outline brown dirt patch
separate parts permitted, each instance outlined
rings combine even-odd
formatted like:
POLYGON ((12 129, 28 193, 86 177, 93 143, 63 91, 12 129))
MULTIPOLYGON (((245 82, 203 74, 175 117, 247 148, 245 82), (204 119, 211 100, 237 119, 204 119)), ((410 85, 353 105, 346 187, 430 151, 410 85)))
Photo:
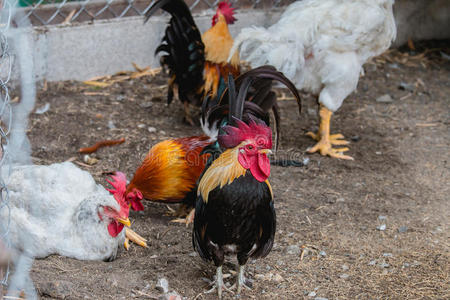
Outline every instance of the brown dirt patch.
MULTIPOLYGON (((280 101, 282 116, 282 136, 281 155, 294 152, 297 158, 310 157, 310 163, 304 168, 273 167, 271 181, 275 196, 278 224, 275 247, 267 258, 248 264, 248 274, 254 281, 254 289, 243 294, 243 299, 291 299, 325 297, 331 299, 372 298, 413 299, 440 299, 449 298, 449 161, 449 127, 450 63, 439 57, 438 51, 416 59, 395 50, 384 58, 366 66, 366 75, 360 80, 357 91, 350 96, 332 120, 332 130, 353 138, 350 153, 356 161, 344 161, 303 153, 313 142, 303 134, 317 125, 316 104, 312 98, 305 97, 303 115, 298 116, 295 101, 280 101), (394 99, 392 103, 379 103, 375 99, 387 93, 394 99), (414 85, 413 91, 398 89, 401 82, 414 85), (386 231, 376 230, 380 224, 386 224, 386 231), (301 261, 301 248, 306 251, 301 261)), ((100 162, 88 169, 100 183, 105 183, 103 172, 123 170, 130 178, 150 146, 163 139, 200 134, 200 129, 183 125, 181 105, 176 101, 168 108, 165 103, 166 80, 163 75, 120 82, 106 88, 93 88, 78 82, 61 82, 48 85, 48 89, 39 91, 37 108, 49 102, 50 110, 43 114, 32 114, 29 134, 33 147, 34 163, 47 164, 64 161, 72 157, 83 160, 76 150, 104 139, 126 138, 126 142, 119 146, 103 148, 94 155, 100 162), (152 134, 146 129, 151 126, 157 129, 152 134), (107 128, 110 120, 115 128, 107 128)), ((147 298, 137 291, 157 295, 154 285, 159 277, 168 278, 171 288, 191 300, 207 287, 202 277, 212 278, 214 271, 212 264, 206 264, 194 253, 191 243, 191 228, 169 222, 164 204, 145 202, 145 212, 132 214, 133 228, 150 241, 148 250, 133 246, 129 252, 122 251, 114 262, 86 262, 54 256, 34 262, 32 276, 42 298, 93 299, 112 299, 147 298), (65 288, 58 294, 55 284, 65 288)), ((199 299, 214 299, 213 294, 199 299)))

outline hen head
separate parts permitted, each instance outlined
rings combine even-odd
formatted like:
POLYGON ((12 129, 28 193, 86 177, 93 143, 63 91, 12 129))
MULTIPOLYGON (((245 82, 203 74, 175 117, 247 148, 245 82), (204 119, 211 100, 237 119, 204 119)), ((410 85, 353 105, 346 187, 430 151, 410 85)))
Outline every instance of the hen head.
POLYGON ((272 143, 272 130, 263 121, 251 119, 248 124, 236 119, 234 121, 237 126, 224 126, 223 129, 226 134, 219 135, 218 140, 221 146, 229 149, 238 147, 239 151, 238 156, 238 161, 242 167, 250 171, 254 178, 261 182, 265 181, 270 175, 270 161, 267 155, 271 153, 272 143))
POLYGON ((213 26, 218 22, 220 14, 224 17, 227 24, 233 24, 237 20, 234 16, 234 9, 236 8, 232 8, 230 3, 227 1, 223 1, 219 3, 219 4, 215 14, 212 19, 212 26, 213 26))

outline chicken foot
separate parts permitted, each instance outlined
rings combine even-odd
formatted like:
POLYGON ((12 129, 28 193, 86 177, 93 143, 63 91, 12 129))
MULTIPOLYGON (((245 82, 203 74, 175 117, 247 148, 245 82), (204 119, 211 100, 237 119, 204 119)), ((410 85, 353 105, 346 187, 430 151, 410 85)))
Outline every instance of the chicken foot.
POLYGON ((336 134, 330 135, 330 120, 333 113, 324 106, 321 105, 319 113, 320 117, 320 123, 319 130, 317 134, 310 132, 305 134, 318 141, 316 145, 306 151, 309 153, 314 153, 319 151, 321 155, 327 155, 336 158, 349 160, 353 160, 353 157, 346 155, 341 153, 349 150, 349 147, 337 148, 332 148, 332 145, 346 145, 350 142, 343 140, 344 136, 341 134, 336 134))
POLYGON ((213 292, 217 289, 218 297, 220 299, 222 299, 222 294, 223 290, 224 290, 233 294, 235 293, 231 290, 232 289, 226 287, 224 284, 223 279, 222 266, 218 266, 220 267, 217 267, 216 276, 216 278, 214 282, 213 283, 213 287, 209 290, 202 293, 205 294, 209 294, 213 292))
POLYGON ((186 224, 186 228, 189 224, 192 224, 194 220, 195 214, 195 209, 196 208, 192 209, 191 210, 187 215, 185 218, 178 218, 171 221, 171 222, 178 223, 182 223, 186 224))
POLYGON ((125 228, 125 236, 126 236, 124 244, 125 249, 128 250, 130 246, 129 243, 129 241, 131 241, 142 247, 147 248, 147 240, 132 230, 128 228, 125 228))
POLYGON ((251 287, 246 284, 247 279, 246 279, 244 274, 245 270, 245 265, 239 265, 239 271, 237 281, 237 283, 233 284, 230 289, 233 289, 237 284, 237 294, 238 296, 241 292, 243 287, 249 290, 251 290, 251 287))

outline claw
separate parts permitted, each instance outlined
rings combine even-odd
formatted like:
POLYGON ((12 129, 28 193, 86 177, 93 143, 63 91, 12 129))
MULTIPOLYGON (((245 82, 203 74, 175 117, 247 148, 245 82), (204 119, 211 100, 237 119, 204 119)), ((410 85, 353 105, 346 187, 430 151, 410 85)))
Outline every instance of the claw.
POLYGON ((330 120, 332 112, 323 106, 321 106, 320 111, 320 127, 318 133, 308 132, 307 131, 306 135, 319 142, 311 148, 306 151, 309 153, 320 152, 321 155, 327 155, 331 157, 336 158, 348 160, 353 160, 353 157, 346 155, 341 153, 349 150, 349 147, 345 147, 333 149, 331 145, 336 145, 340 146, 349 144, 349 142, 345 140, 342 134, 336 134, 330 135, 330 120))
POLYGON ((226 287, 223 282, 222 266, 219 266, 217 269, 216 275, 216 279, 213 284, 213 286, 211 289, 204 292, 202 293, 204 294, 208 294, 214 292, 217 288, 218 298, 221 299, 222 299, 222 291, 224 290, 233 294, 235 293, 231 290, 232 289, 226 287))
POLYGON ((193 223, 195 215, 195 209, 192 209, 189 213, 185 218, 178 218, 171 221, 171 222, 176 223, 182 223, 186 224, 186 227, 188 227, 188 225, 193 223))
POLYGON ((130 240, 140 246, 146 248, 148 248, 147 244, 147 240, 141 236, 136 233, 132 230, 128 228, 125 229, 126 237, 124 245, 127 251, 129 248, 129 242, 130 240))

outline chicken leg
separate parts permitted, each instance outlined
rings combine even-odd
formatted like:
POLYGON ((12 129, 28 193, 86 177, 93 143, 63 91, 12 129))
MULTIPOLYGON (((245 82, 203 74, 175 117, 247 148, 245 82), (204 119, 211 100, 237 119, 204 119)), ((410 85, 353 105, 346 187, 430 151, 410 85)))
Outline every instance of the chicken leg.
POLYGON ((222 299, 222 292, 223 290, 233 293, 230 289, 225 286, 223 280, 222 266, 218 266, 220 267, 217 267, 216 276, 216 278, 211 289, 205 292, 204 293, 204 294, 208 294, 213 292, 216 288, 217 290, 219 300, 220 299, 222 299))
POLYGON ((354 159, 350 156, 341 153, 349 150, 349 147, 337 148, 332 149, 332 145, 346 145, 350 143, 342 139, 345 137, 341 134, 336 134, 330 135, 330 120, 333 113, 324 106, 322 104, 319 111, 320 121, 320 125, 319 130, 317 134, 310 132, 306 134, 319 142, 307 151, 309 153, 313 153, 319 151, 321 155, 327 155, 336 158, 350 160, 354 159))
MULTIPOLYGON (((237 281, 237 294, 238 296, 241 292, 243 287, 247 289, 251 290, 251 286, 250 288, 246 283, 246 279, 244 273, 245 269, 245 265, 239 265, 239 271, 237 281)), ((234 285, 231 287, 234 288, 234 285)))

